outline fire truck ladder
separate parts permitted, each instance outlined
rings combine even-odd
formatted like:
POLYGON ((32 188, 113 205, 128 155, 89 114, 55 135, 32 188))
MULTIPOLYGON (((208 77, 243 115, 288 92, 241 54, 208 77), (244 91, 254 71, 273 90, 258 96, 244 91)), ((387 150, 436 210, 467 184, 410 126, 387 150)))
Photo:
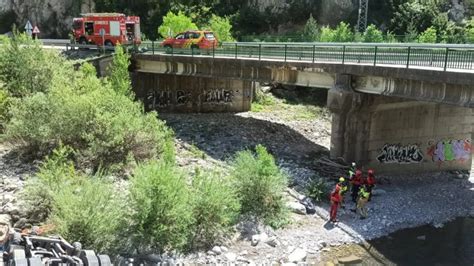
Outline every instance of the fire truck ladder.
POLYGON ((363 32, 364 32, 367 26, 368 7, 368 4, 369 0, 359 0, 359 5, 358 20, 358 24, 357 30, 362 33, 363 32))

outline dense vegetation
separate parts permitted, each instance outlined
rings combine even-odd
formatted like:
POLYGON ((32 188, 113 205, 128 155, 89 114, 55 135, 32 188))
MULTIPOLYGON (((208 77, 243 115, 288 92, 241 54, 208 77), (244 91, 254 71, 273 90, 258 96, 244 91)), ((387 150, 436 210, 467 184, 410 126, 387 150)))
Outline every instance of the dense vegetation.
POLYGON ((286 186, 286 177, 276 165, 272 156, 261 146, 257 146, 255 152, 245 151, 238 153, 230 163, 232 167, 227 174, 197 169, 193 175, 187 175, 175 164, 173 134, 157 116, 155 112, 144 113, 142 103, 135 101, 128 72, 129 57, 121 47, 117 47, 108 77, 98 78, 92 65, 85 63, 76 71, 72 64, 57 53, 43 50, 39 44, 23 35, 16 35, 11 39, 3 39, 0 48, 0 104, 3 139, 15 144, 22 153, 44 161, 35 177, 28 180, 24 196, 28 217, 31 221, 47 224, 49 229, 72 241, 79 241, 86 247, 111 254, 126 252, 161 252, 173 250, 184 251, 206 248, 223 241, 239 220, 240 215, 250 216, 276 227, 284 225, 287 219, 282 194, 286 186), (113 181, 127 176, 126 186, 113 181), (32 75, 29 81, 20 78, 32 75))
MULTIPOLYGON (((258 1, 208 0, 168 0, 164 1, 150 0, 135 1, 105 0, 96 0, 96 6, 99 11, 117 10, 141 16, 143 21, 143 30, 150 39, 160 38, 157 29, 162 24, 166 14, 171 11, 176 14, 180 11, 194 22, 199 27, 204 27, 208 25, 214 15, 228 19, 232 28, 232 35, 239 40, 283 40, 287 41, 307 39, 313 40, 315 35, 304 29, 305 24, 311 15, 315 18, 315 22, 319 21, 325 0, 308 1, 300 0, 287 0, 284 8, 280 7, 260 8, 258 1)), ((436 42, 456 43, 469 42, 473 39, 472 20, 474 13, 474 0, 461 1, 463 11, 458 11, 451 0, 382 0, 380 1, 370 1, 368 22, 383 32, 385 41, 415 41, 419 39, 418 35, 424 32, 431 27, 436 30, 436 42)), ((352 30, 357 21, 357 3, 350 13, 346 15, 343 22, 352 30)), ((324 24, 318 27, 323 34, 325 27, 336 27, 340 21, 332 21, 329 26, 324 24)), ((367 38, 355 35, 348 40, 363 41, 367 38)), ((375 36, 371 41, 380 41, 380 36, 375 36)), ((427 39, 421 37, 422 42, 427 39)), ((323 40, 328 40, 325 35, 323 40)))

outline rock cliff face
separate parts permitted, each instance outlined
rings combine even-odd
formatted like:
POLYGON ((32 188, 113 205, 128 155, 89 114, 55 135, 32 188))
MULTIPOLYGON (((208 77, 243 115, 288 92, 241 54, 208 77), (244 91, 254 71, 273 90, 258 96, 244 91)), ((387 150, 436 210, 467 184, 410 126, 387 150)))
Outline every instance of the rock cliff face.
MULTIPOLYGON (((14 22, 18 27, 23 28, 27 20, 30 20, 34 25, 38 25, 41 31, 41 37, 66 37, 71 27, 72 18, 83 12, 92 12, 95 8, 94 0, 0 0, 0 34, 10 29, 10 25, 14 22)), ((354 24, 357 18, 359 0, 247 0, 248 5, 254 7, 263 13, 269 11, 275 14, 282 14, 285 10, 292 9, 300 9, 302 5, 307 7, 321 25, 329 25, 333 26, 344 20, 354 24)), ((450 0, 448 15, 451 20, 460 23, 474 12, 474 0, 450 0)), ((388 22, 390 18, 382 16, 377 21, 378 25, 388 22)), ((288 23, 299 24, 303 23, 301 18, 295 18, 295 21, 288 23)), ((292 29, 294 25, 278 25, 278 28, 283 27, 292 29)), ((374 1, 388 2, 390 0, 370 0, 374 1)), ((381 10, 371 10, 371 12, 376 12, 381 10)))
POLYGON ((352 13, 358 11, 359 0, 321 0, 321 8, 319 13, 317 17, 320 24, 326 25, 330 25, 334 26, 343 20, 347 20, 352 13))
POLYGON ((7 13, 11 15, 12 10, 16 17, 16 23, 19 28, 23 28, 27 21, 30 20, 33 25, 37 25, 41 32, 41 37, 67 37, 67 34, 70 30, 73 16, 76 16, 82 12, 87 12, 93 9, 93 0, 47 0, 0 0, 0 16, 7 13))

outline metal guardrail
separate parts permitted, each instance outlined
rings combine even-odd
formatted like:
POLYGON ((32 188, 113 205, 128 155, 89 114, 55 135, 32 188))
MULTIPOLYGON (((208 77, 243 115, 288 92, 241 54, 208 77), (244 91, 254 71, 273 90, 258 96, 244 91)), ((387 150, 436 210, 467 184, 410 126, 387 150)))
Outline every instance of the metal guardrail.
MULTIPOLYGON (((137 52, 154 53, 163 53, 173 55, 238 58, 245 58, 257 60, 273 60, 287 62, 291 61, 332 63, 339 64, 358 64, 378 66, 391 66, 401 68, 431 68, 446 71, 470 71, 474 70, 474 45, 464 44, 431 44, 409 43, 306 43, 228 42, 221 43, 219 47, 211 49, 169 48, 161 46, 161 42, 146 41, 138 46, 129 46, 128 49, 137 52)), ((40 40, 46 45, 65 46, 65 50, 84 49, 99 49, 105 51, 113 51, 114 47, 106 46, 71 44, 66 40, 40 40)))
POLYGON ((163 47, 157 42, 143 42, 137 50, 149 53, 164 53, 174 55, 241 58, 246 58, 258 60, 276 60, 286 62, 294 61, 309 62, 322 62, 344 64, 358 64, 378 66, 392 66, 402 68, 431 68, 445 71, 450 70, 474 70, 474 45, 454 44, 408 44, 392 43, 388 44, 382 43, 259 43, 249 42, 223 43, 217 48, 205 50, 186 48, 179 49, 168 47, 163 47))

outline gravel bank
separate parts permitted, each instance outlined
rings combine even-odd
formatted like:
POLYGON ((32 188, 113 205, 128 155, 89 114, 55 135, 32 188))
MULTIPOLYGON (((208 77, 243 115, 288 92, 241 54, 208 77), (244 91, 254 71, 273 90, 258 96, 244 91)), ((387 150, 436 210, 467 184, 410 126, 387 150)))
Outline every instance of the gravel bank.
MULTIPOLYGON (((189 255, 178 260, 185 262, 223 262, 260 263, 283 262, 303 257, 306 262, 320 262, 321 254, 336 246, 348 243, 355 243, 379 237, 403 228, 419 226, 425 224, 433 224, 437 226, 458 216, 474 216, 474 187, 465 174, 460 180, 457 173, 434 173, 414 176, 377 176, 384 183, 377 186, 373 201, 369 203, 369 219, 361 220, 349 210, 352 206, 348 199, 348 208, 340 210, 339 217, 340 223, 335 226, 327 223, 329 205, 325 203, 318 205, 316 215, 292 215, 293 223, 284 229, 276 230, 255 226, 254 230, 266 232, 266 239, 262 239, 255 247, 250 239, 236 236, 220 252, 198 253, 189 255)), ((270 152, 274 154, 279 165, 288 172, 292 180, 292 186, 301 187, 317 172, 313 160, 328 154, 330 125, 328 116, 310 120, 287 121, 277 113, 257 113, 250 112, 239 114, 162 114, 161 116, 176 133, 177 160, 179 165, 188 172, 192 172, 196 166, 210 169, 226 171, 226 161, 238 151, 260 144, 267 146, 270 152)), ((0 213, 10 213, 15 220, 21 215, 17 198, 27 176, 35 171, 36 166, 22 164, 11 155, 9 147, 0 146, 0 170, 1 182, 0 213)))

